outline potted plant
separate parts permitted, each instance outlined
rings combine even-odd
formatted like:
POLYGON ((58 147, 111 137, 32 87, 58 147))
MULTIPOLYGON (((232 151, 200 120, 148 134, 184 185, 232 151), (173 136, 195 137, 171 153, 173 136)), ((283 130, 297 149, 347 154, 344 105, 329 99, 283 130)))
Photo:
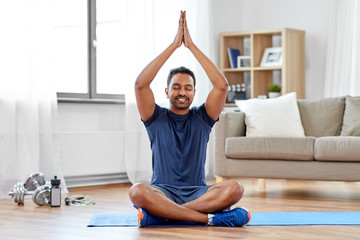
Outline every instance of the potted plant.
POLYGON ((280 96, 281 88, 281 86, 277 85, 270 85, 269 88, 269 98, 274 98, 280 96))

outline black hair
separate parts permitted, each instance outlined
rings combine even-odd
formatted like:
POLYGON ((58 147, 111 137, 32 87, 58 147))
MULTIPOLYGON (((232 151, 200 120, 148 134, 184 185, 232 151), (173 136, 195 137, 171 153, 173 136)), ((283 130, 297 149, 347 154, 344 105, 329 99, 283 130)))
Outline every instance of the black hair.
POLYGON ((174 75, 178 73, 184 73, 190 75, 192 78, 194 83, 194 87, 195 89, 196 82, 194 73, 189 69, 183 66, 176 68, 170 70, 170 72, 167 79, 167 87, 169 87, 171 80, 174 75))

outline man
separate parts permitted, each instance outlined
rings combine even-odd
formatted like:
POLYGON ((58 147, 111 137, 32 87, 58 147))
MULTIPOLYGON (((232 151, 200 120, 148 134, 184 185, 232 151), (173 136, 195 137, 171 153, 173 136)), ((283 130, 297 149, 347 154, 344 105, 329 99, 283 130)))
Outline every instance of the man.
POLYGON ((204 167, 206 156, 207 143, 211 129, 217 120, 223 108, 227 92, 228 83, 226 79, 214 64, 197 47, 192 41, 188 29, 186 19, 186 12, 181 11, 179 25, 176 37, 172 44, 144 68, 138 77, 135 84, 135 91, 138 109, 142 120, 147 129, 153 154, 153 173, 151 185, 141 184, 134 184, 129 192, 130 199, 138 209, 138 223, 140 227, 164 223, 170 220, 193 222, 221 226, 242 226, 250 222, 250 214, 245 208, 236 208, 232 210, 226 210, 241 199, 244 190, 242 185, 236 181, 226 181, 210 186, 206 184, 204 167), (162 108, 156 104, 150 85, 159 70, 176 49, 183 45, 189 49, 204 69, 213 86, 204 104, 199 107, 190 109, 191 104, 194 98, 196 80, 194 75, 189 69, 182 67, 170 71, 165 92, 170 102, 170 109, 162 108))

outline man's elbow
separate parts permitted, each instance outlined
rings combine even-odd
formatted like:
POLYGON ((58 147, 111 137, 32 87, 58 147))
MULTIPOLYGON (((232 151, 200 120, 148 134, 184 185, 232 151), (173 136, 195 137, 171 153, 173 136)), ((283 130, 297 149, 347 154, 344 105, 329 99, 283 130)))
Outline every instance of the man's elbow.
POLYGON ((224 92, 227 92, 228 91, 228 87, 229 85, 227 81, 224 81, 223 83, 218 86, 218 89, 224 92))
POLYGON ((134 84, 135 90, 140 90, 146 87, 146 86, 140 78, 138 77, 135 82, 135 86, 134 84))

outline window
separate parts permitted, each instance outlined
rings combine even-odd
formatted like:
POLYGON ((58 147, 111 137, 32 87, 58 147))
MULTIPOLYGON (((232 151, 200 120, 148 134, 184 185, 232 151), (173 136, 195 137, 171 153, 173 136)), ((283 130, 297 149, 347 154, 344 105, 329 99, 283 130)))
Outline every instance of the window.
POLYGON ((52 24, 53 34, 53 69, 55 82, 55 86, 59 99, 112 99, 116 101, 124 101, 124 93, 121 80, 122 70, 126 60, 122 53, 126 52, 125 51, 124 37, 121 35, 122 31, 126 26, 122 18, 125 16, 126 10, 125 1, 117 0, 52 0, 52 11, 53 20, 52 24))

